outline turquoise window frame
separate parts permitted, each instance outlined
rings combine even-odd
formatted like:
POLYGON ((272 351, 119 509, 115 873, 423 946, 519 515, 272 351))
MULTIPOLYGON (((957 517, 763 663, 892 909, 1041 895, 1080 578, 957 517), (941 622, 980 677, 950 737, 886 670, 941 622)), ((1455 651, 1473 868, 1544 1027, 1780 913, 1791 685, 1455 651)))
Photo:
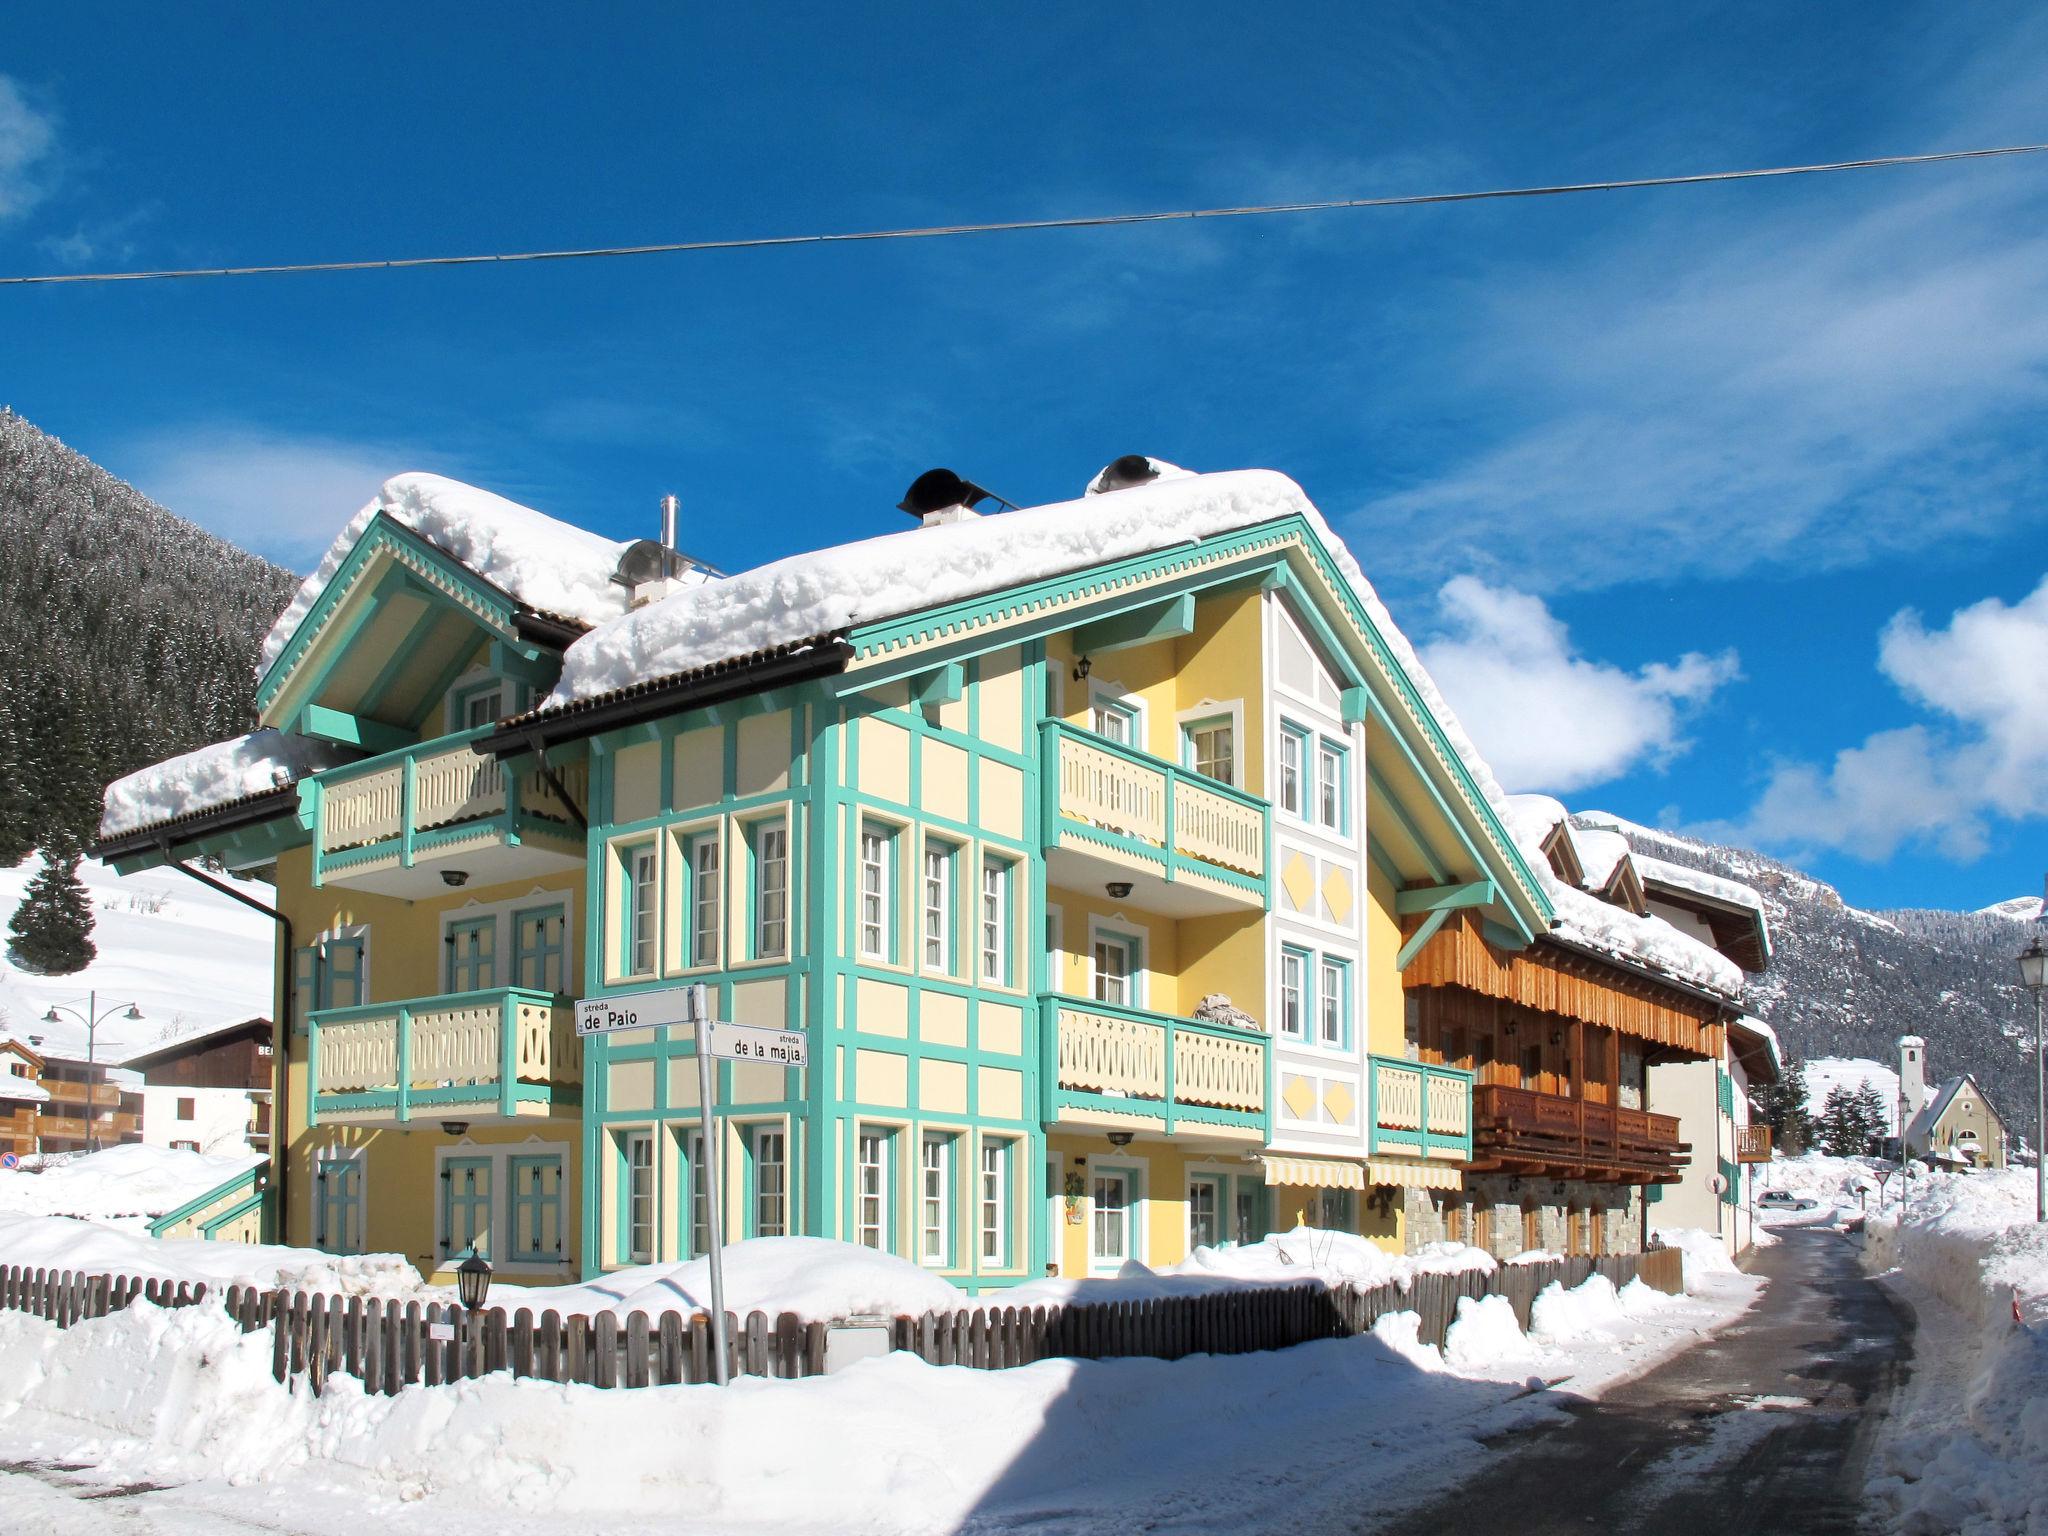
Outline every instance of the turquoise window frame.
POLYGON ((315 944, 296 948, 293 953, 292 1033, 302 1037, 308 1034, 310 1013, 321 1007, 321 960, 319 947, 315 944))
POLYGON ((1227 712, 1181 721, 1181 764, 1188 770, 1234 787, 1238 782, 1237 769, 1239 759, 1237 723, 1235 716, 1227 712), (1231 731, 1231 749, 1230 754, 1232 773, 1226 777, 1207 774, 1197 767, 1195 737, 1197 732, 1222 727, 1231 731))
POLYGON ((786 959, 792 951, 797 896, 795 863, 791 855, 790 819, 785 814, 751 820, 744 830, 748 857, 747 906, 748 956, 755 959, 786 959), (781 843, 781 944, 771 947, 768 942, 764 876, 767 863, 762 854, 763 841, 771 833, 779 834, 781 843))
POLYGON ((1014 1235, 1019 1138, 983 1135, 978 1146, 974 1171, 974 1237, 978 1268, 985 1270, 998 1270, 1013 1267, 1015 1248, 1014 1235), (989 1229, 986 1219, 987 1195, 984 1183, 987 1173, 985 1161, 990 1152, 996 1153, 999 1186, 996 1200, 995 1252, 991 1255, 985 1242, 989 1229))
POLYGON ((1095 692, 1089 702, 1089 728, 1094 734, 1141 752, 1147 746, 1143 738, 1143 711, 1138 705, 1107 693, 1095 692), (1100 728, 1099 717, 1107 715, 1120 720, 1128 733, 1120 738, 1100 728))
POLYGON ((1017 876, 1017 860, 985 854, 981 863, 982 883, 976 889, 975 954, 975 978, 983 984, 1013 987, 1017 986, 1017 964, 1015 935, 1017 876), (997 898, 998 910, 995 926, 997 939, 995 975, 991 975, 987 966, 987 875, 992 872, 998 876, 997 898))
POLYGON ((947 1270, 960 1268, 959 1200, 960 1154, 963 1137, 956 1131, 926 1129, 919 1136, 916 1174, 917 1220, 916 1262, 925 1267, 947 1270), (942 1148, 940 1179, 941 1250, 935 1258, 927 1251, 926 1240, 929 1234, 926 1218, 927 1201, 925 1151, 930 1145, 942 1148))
POLYGON ((1144 984, 1146 945, 1144 936, 1104 926, 1095 926, 1091 932, 1088 956, 1090 969, 1090 996, 1092 1000, 1107 1002, 1114 1006, 1144 1009, 1148 988, 1144 984), (1106 943, 1123 950, 1125 957, 1124 979, 1126 996, 1121 1001, 1102 998, 1099 993, 1100 973, 1096 950, 1106 943))
POLYGON ((1317 1005, 1316 992, 1320 981, 1315 952, 1306 947, 1284 942, 1281 948, 1281 1003, 1278 1033, 1281 1038, 1307 1043, 1316 1038, 1317 1005), (1288 1028, 1285 1001, 1287 964, 1290 960, 1299 962, 1302 979, 1300 990, 1299 1029, 1288 1028))
POLYGON ((616 909, 618 913, 616 963, 620 977, 638 977, 659 975, 661 967, 661 877, 658 839, 649 835, 616 844, 617 877, 619 894, 616 909), (654 904, 653 948, 652 965, 645 969, 635 968, 636 931, 640 914, 638 883, 635 876, 636 863, 642 854, 654 858, 652 893, 654 904))
POLYGON ((504 1263, 556 1265, 567 1262, 563 1193, 566 1174, 560 1153, 512 1155, 507 1161, 507 1203, 509 1219, 504 1263), (550 1228, 555 1238, 551 1249, 545 1242, 550 1228))
POLYGON ((789 1129, 785 1124, 778 1122, 747 1127, 745 1134, 747 1157, 744 1230, 747 1237, 789 1235, 792 1209, 792 1162, 789 1150, 790 1140, 789 1129), (761 1219, 762 1187, 761 1189, 762 1143, 769 1137, 781 1138, 781 1157, 780 1222, 775 1232, 767 1231, 761 1219))
POLYGON ((501 694, 500 713, 482 724, 488 725, 517 711, 522 703, 513 679, 493 675, 461 686, 451 692, 448 726, 451 734, 473 729, 468 714, 471 701, 483 695, 494 692, 501 694))
POLYGON ((561 901, 515 908, 510 915, 509 921, 512 937, 512 956, 509 974, 513 985, 562 994, 570 991, 570 974, 568 962, 568 925, 566 904, 561 901), (541 943, 534 947, 528 947, 524 926, 535 918, 540 920, 541 943), (557 963, 556 976, 562 984, 551 988, 546 986, 547 962, 552 957, 557 963), (558 936, 551 942, 545 937, 549 921, 559 924, 558 936), (533 981, 527 980, 526 969, 528 960, 538 961, 533 981))
POLYGON ((1349 958, 1321 953, 1317 956, 1316 975, 1315 1043, 1329 1049, 1349 1051, 1353 1043, 1353 964, 1349 958), (1334 995, 1337 1005, 1338 1040, 1332 1041, 1326 1038, 1323 1027, 1323 1008, 1332 996, 1332 981, 1329 973, 1335 971, 1334 995))
POLYGON ((493 914, 481 917, 453 919, 449 922, 444 937, 446 990, 452 994, 489 990, 497 986, 497 917, 493 914), (473 943, 466 955, 463 941, 466 936, 472 940, 479 935, 483 936, 489 952, 479 953, 473 943))
POLYGON ((900 827, 874 818, 862 818, 858 826, 855 853, 856 878, 853 884, 853 932, 857 959, 900 964, 902 951, 901 886, 899 855, 900 827), (866 899, 867 841, 871 835, 881 839, 879 910, 880 944, 877 950, 867 948, 866 899))
POLYGON ((634 1126, 615 1133, 613 1143, 617 1179, 614 1262, 621 1266, 649 1263, 658 1260, 660 1236, 658 1147, 652 1128, 634 1126), (649 1205, 649 1243, 644 1259, 634 1249, 633 1147, 644 1142, 648 1149, 649 1205))
POLYGON ((1350 836, 1351 826, 1352 775, 1349 744, 1327 735, 1319 735, 1315 738, 1314 777, 1315 807, 1314 823, 1343 836, 1350 836), (1324 820, 1322 815, 1325 756, 1335 759, 1335 820, 1324 820))
POLYGON ((366 1250, 365 1196, 366 1192, 366 1161, 360 1157, 321 1157, 315 1162, 316 1202, 316 1245, 326 1252, 340 1255, 359 1254, 366 1250))
POLYGON ((1311 821, 1311 798, 1314 792, 1316 768, 1312 749, 1315 733, 1284 718, 1280 726, 1280 744, 1279 759, 1274 776, 1274 808, 1300 821, 1311 821), (1295 805, 1287 804, 1288 751, 1291 746, 1298 755, 1294 773, 1295 805))
POLYGON ((476 1254, 488 1260, 497 1257, 490 1251, 493 1211, 493 1160, 489 1155, 443 1157, 439 1171, 442 1186, 440 1252, 444 1262, 457 1263, 476 1254))

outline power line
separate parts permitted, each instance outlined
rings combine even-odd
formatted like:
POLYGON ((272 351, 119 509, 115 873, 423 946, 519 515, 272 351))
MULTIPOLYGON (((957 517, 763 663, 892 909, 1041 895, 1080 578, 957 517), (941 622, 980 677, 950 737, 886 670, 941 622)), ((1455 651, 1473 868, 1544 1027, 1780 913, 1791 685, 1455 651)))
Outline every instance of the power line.
POLYGON ((2048 144, 2027 144, 1923 154, 1608 181, 1257 205, 791 235, 747 237, 558 250, 112 272, 0 276, 0 285, 46 285, 367 271, 638 256, 1123 226, 1209 218, 1233 218, 1445 204, 1684 186, 1888 168, 2048 152, 2048 144))

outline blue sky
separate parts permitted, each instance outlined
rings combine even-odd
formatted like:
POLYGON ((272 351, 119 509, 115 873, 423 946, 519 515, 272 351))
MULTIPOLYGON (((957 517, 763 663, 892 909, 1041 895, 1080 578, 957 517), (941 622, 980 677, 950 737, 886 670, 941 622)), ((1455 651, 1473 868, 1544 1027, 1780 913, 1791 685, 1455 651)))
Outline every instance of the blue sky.
MULTIPOLYGON (((1293 473, 1345 534, 1510 785, 1799 857, 1858 904, 1974 906, 2039 889, 2048 847, 2048 539, 2041 426, 2048 365, 2048 156, 2000 163, 1540 201, 898 244, 407 273, 5 291, 0 297, 0 398, 192 519, 301 567, 388 472, 439 469, 621 536, 653 531, 658 494, 682 495, 688 545, 727 568, 900 524, 892 505, 919 469, 947 463, 1023 503, 1071 496, 1107 458, 1142 450, 1198 469, 1266 465, 1293 473)), ((0 56, 0 271, 426 254, 1013 218, 1646 175, 2048 139, 2048 21, 2006 8, 1239 6, 784 8, 495 7, 489 30, 424 7, 158 9, 78 3, 12 15, 0 56)))

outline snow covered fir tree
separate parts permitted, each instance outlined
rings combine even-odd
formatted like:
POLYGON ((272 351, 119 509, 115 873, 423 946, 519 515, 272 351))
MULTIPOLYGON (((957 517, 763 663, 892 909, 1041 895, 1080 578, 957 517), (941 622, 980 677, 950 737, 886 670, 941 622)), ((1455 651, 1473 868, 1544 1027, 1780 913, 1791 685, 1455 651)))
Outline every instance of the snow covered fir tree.
POLYGON ((71 975, 91 964, 97 952, 91 938, 94 920, 91 902, 78 873, 79 851, 75 845, 59 842, 28 886, 27 892, 8 923, 8 959, 26 971, 49 976, 71 975))

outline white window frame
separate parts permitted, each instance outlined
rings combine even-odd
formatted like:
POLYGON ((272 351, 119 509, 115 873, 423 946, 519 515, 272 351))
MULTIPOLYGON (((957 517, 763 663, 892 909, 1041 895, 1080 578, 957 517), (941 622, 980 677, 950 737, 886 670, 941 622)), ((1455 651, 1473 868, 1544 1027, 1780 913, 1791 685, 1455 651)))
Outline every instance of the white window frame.
POLYGON ((786 959, 790 952, 790 823, 785 815, 749 822, 748 837, 752 862, 753 910, 752 958, 760 959, 786 959), (775 895, 780 914, 772 919, 768 916, 769 897, 775 895))
POLYGON ((1008 1217, 1011 1195, 1011 1163, 1018 1146, 1017 1139, 984 1136, 979 1143, 976 1175, 977 1251, 979 1265, 985 1269, 1001 1269, 1009 1266, 1011 1239, 1008 1217))
POLYGON ((859 1123, 855 1130, 854 1242, 880 1252, 895 1252, 894 1211, 895 1177, 892 1165, 896 1138, 895 1128, 859 1123), (870 1158, 870 1142, 874 1144, 874 1156, 870 1158))
MULTIPOLYGON (((683 1203, 676 1213, 678 1246, 691 1258, 705 1257, 711 1238, 710 1212, 711 1193, 706 1153, 706 1131, 700 1125, 685 1125, 678 1132, 679 1151, 682 1167, 683 1203)), ((714 1121, 713 1135, 723 1128, 714 1121)))
POLYGON ((789 1236, 790 1203, 789 1198, 789 1133, 786 1121, 753 1123, 744 1129, 751 1176, 750 1205, 748 1230, 752 1236, 789 1236), (777 1169, 775 1197, 777 1210, 772 1232, 762 1218, 764 1195, 763 1168, 777 1169), (772 1160, 763 1159, 761 1152, 764 1139, 773 1137, 780 1156, 772 1160))
POLYGON ((1190 1165, 1184 1172, 1184 1180, 1187 1185, 1185 1244, 1190 1255, 1198 1245, 1195 1228, 1194 1186, 1199 1181, 1207 1185, 1214 1201, 1211 1213, 1212 1237, 1208 1243, 1199 1245, 1215 1247, 1227 1240, 1228 1222, 1228 1178, 1220 1172, 1190 1165))
POLYGON ((1114 1157, 1096 1158, 1091 1155, 1087 1170, 1088 1182, 1087 1245, 1090 1270, 1098 1272, 1110 1271, 1132 1259, 1146 1263, 1145 1229, 1147 1225, 1142 1165, 1114 1157), (1099 1213, 1096 1196, 1098 1180, 1112 1176, 1124 1180, 1123 1234, 1124 1252, 1116 1255, 1104 1254, 1098 1241, 1099 1213))
POLYGON ((918 1259, 924 1266, 945 1269, 954 1266, 953 1245, 954 1230, 953 1211, 957 1158, 958 1133, 928 1130, 921 1134, 919 1144, 918 1259))
POLYGON ((858 875, 856 919, 858 955, 863 959, 888 964, 895 959, 894 929, 895 925, 894 857, 898 832, 886 824, 864 818, 858 826, 858 875))
POLYGON ((1314 952, 1298 945, 1282 942, 1278 964, 1279 1006, 1277 1010, 1278 1033, 1281 1038, 1305 1042, 1311 1038, 1310 1016, 1314 1006, 1313 969, 1316 959, 1314 952), (1290 985, 1290 967, 1299 965, 1299 980, 1290 985), (1290 1005, 1294 1017, 1290 1023, 1290 1005))
POLYGON ((1149 738, 1149 721, 1145 701, 1140 697, 1127 693, 1119 684, 1091 678, 1089 696, 1089 731, 1138 753, 1146 751, 1149 738), (1105 707, 1128 717, 1129 739, 1125 740, 1101 729, 1105 707))
POLYGON ((653 834, 621 839, 616 846, 622 868, 617 959, 620 977, 642 977, 658 975, 661 969, 662 912, 661 837, 653 834), (643 891, 642 859, 650 864, 643 891))
POLYGON ((1317 825, 1340 836, 1348 834, 1350 789, 1349 781, 1351 752, 1349 746, 1325 734, 1318 734, 1314 742, 1315 776, 1315 821, 1317 825))
POLYGON ((653 1263, 658 1253, 660 1240, 659 1159, 655 1130, 651 1127, 627 1127, 619 1132, 621 1176, 624 1185, 621 1215, 623 1229, 618 1235, 618 1251, 624 1255, 623 1263, 630 1266, 653 1263), (637 1240, 642 1226, 639 1210, 642 1200, 638 1176, 644 1170, 646 1178, 645 1202, 647 1242, 643 1247, 637 1240), (647 1153, 644 1165, 635 1159, 635 1147, 644 1147, 647 1153))
POLYGON ((1277 810, 1296 819, 1307 819, 1308 794, 1313 778, 1312 746, 1316 734, 1283 715, 1279 723, 1274 804, 1277 810))
POLYGON ((920 937, 920 956, 923 971, 952 975, 955 944, 953 933, 956 860, 961 850, 959 846, 928 835, 922 841, 919 887, 920 937))
POLYGON ((1017 984, 1012 972, 1013 957, 1010 931, 1013 905, 1012 886, 1018 867, 1015 862, 985 853, 982 859, 977 931, 979 979, 983 985, 1007 987, 1017 984))
POLYGON ((1246 771, 1245 757, 1244 702, 1240 699, 1221 701, 1205 699, 1195 707, 1179 711, 1176 716, 1176 724, 1180 737, 1184 765, 1197 771, 1193 735, 1195 727, 1227 722, 1231 735, 1232 773, 1218 780, 1240 788, 1244 787, 1246 771))
POLYGON ((679 832, 679 836, 689 880, 688 969, 718 966, 724 940, 725 876, 722 826, 714 825, 679 832))
POLYGON ((1316 1009, 1316 1042, 1327 1050, 1343 1050, 1348 1047, 1351 1017, 1350 990, 1351 978, 1356 975, 1354 963, 1342 955, 1319 953, 1315 957, 1317 976, 1316 1009), (1331 1038, 1330 1028, 1334 1011, 1337 1037, 1331 1038))
POLYGON ((1120 923, 1091 916, 1089 928, 1089 947, 1087 955, 1088 979, 1087 995, 1090 999, 1128 1008, 1143 1009, 1147 1006, 1150 932, 1140 925, 1120 923), (1130 947, 1132 962, 1124 977, 1126 995, 1121 1002, 1100 997, 1101 972, 1098 963, 1098 949, 1106 939, 1130 947))

